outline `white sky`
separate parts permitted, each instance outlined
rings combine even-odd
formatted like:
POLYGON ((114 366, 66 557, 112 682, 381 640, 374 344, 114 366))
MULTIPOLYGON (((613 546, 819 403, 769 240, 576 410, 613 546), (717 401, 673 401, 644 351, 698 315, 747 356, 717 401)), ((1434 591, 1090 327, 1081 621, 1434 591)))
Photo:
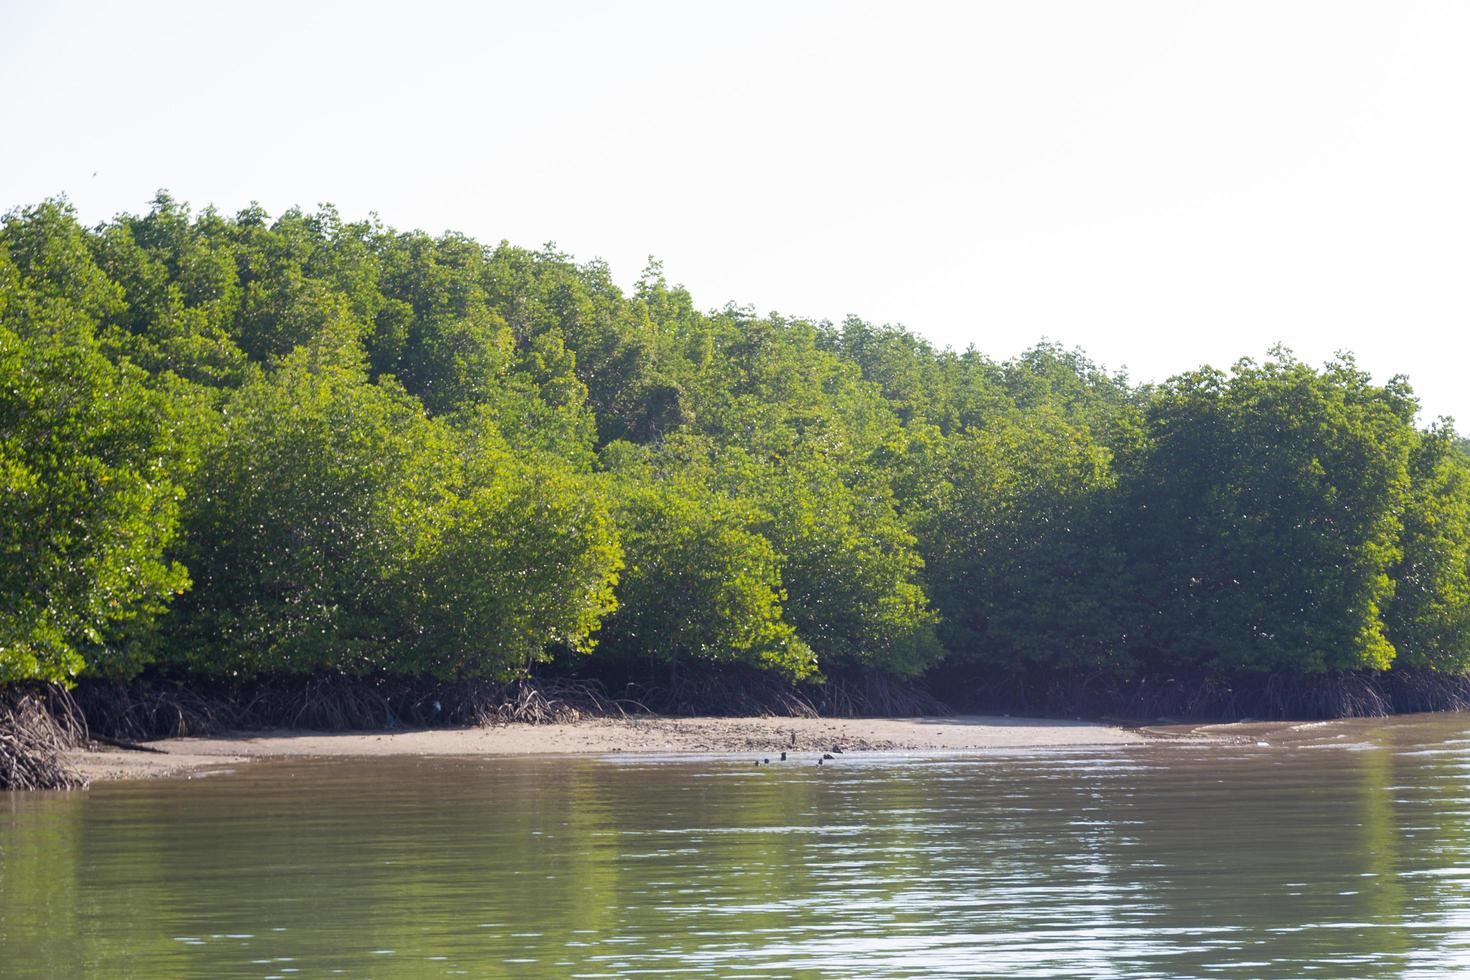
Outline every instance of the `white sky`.
POLYGON ((0 210, 65 192, 88 223, 145 207, 156 189, 231 212, 256 199, 271 212, 332 201, 350 218, 376 211, 386 223, 534 246, 550 240, 581 258, 603 257, 629 285, 653 252, 706 309, 731 301, 802 316, 901 322, 938 342, 1006 357, 1047 336, 1148 381, 1208 362, 1223 366, 1281 340, 1313 362, 1348 348, 1379 378, 1407 372, 1431 416, 1452 413, 1470 427, 1470 19, 1463 2, 1274 2, 738 3, 77 3, 0 1, 0 210))

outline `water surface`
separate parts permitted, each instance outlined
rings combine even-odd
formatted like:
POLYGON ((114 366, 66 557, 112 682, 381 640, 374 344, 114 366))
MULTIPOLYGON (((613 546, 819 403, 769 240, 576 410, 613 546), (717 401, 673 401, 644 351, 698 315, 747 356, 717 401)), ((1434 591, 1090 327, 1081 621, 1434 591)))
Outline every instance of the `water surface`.
POLYGON ((1445 715, 1255 731, 1240 745, 1162 745, 956 757, 844 757, 819 769, 812 760, 755 768, 748 759, 384 759, 263 762, 204 779, 103 784, 86 793, 0 794, 0 975, 20 977, 856 976, 1319 977, 1441 976, 1470 969, 1470 717, 1445 715))

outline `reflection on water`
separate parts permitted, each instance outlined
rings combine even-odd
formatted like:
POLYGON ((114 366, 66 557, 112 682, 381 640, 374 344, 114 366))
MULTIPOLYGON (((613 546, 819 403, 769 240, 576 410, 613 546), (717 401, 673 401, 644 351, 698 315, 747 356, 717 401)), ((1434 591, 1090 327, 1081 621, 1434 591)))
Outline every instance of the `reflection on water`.
POLYGON ((855 976, 1322 977, 1439 976, 1470 969, 1470 717, 1425 716, 1260 732, 1235 745, 1167 745, 958 758, 845 757, 820 769, 809 761, 757 768, 745 760, 407 759, 259 763, 213 779, 101 785, 86 794, 0 795, 0 975, 142 977, 720 976, 724 977, 855 976))

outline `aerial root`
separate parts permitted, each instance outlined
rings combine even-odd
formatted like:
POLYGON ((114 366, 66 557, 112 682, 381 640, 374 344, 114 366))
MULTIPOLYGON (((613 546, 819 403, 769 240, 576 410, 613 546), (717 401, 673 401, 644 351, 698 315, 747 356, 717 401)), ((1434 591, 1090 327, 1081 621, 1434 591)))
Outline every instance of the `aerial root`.
POLYGON ((66 762, 65 751, 83 742, 86 731, 63 689, 47 687, 16 687, 0 690, 0 789, 15 790, 83 788, 87 782, 66 762))
POLYGON ((280 728, 340 731, 390 728, 562 722, 588 717, 623 717, 648 711, 637 700, 610 696, 593 680, 440 681, 429 679, 365 678, 337 674, 273 677, 232 686, 199 682, 186 689, 167 680, 139 679, 128 683, 84 679, 76 689, 77 718, 84 716, 92 731, 107 738, 133 741, 214 734, 227 731, 280 728))
POLYGON ((1178 673, 1124 676, 1118 674, 1042 671, 991 675, 970 683, 965 706, 973 710, 1134 720, 1225 721, 1245 719, 1325 719, 1349 717, 1382 717, 1398 713, 1441 710, 1470 710, 1470 678, 1419 669, 1402 668, 1384 672, 1342 672, 1304 675, 1284 673, 1178 673))

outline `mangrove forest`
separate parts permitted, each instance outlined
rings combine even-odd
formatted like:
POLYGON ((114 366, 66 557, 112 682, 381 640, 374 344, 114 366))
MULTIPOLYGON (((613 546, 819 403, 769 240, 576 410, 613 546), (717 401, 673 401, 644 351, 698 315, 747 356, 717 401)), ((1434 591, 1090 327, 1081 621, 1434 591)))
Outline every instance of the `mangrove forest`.
POLYGON ((453 691, 494 690, 511 700, 562 684, 663 710, 912 710, 926 703, 1036 711, 1321 714, 1441 706, 1459 698, 1470 663, 1470 455, 1448 419, 1422 425, 1407 381, 1378 382, 1347 353, 1315 366, 1284 349, 1144 385, 1048 342, 1008 360, 940 347, 897 325, 815 322, 734 306, 705 310, 653 260, 627 291, 598 260, 345 219, 332 208, 226 215, 159 195, 145 212, 86 228, 64 199, 10 211, 0 232, 0 683, 11 696, 78 702, 93 725, 138 738, 232 704, 276 705, 276 720, 329 723, 311 704, 336 698, 341 721, 382 710, 380 723, 464 720, 453 691))

